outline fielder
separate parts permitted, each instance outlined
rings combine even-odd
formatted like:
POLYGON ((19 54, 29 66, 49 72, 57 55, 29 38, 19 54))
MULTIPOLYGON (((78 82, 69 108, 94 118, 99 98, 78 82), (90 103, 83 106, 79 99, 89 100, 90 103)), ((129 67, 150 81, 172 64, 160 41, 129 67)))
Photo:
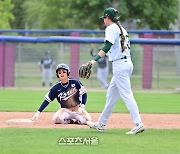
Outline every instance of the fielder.
POLYGON ((122 27, 119 21, 119 17, 117 17, 118 11, 113 8, 105 8, 103 16, 100 18, 103 19, 106 26, 105 33, 105 44, 103 48, 97 54, 94 59, 81 66, 79 70, 79 77, 89 78, 91 71, 92 65, 102 57, 108 52, 109 54, 109 59, 112 63, 113 72, 113 76, 110 83, 107 91, 106 100, 106 104, 103 111, 100 116, 97 122, 88 121, 87 123, 89 127, 94 128, 101 132, 105 132, 105 127, 114 107, 117 102, 119 98, 122 98, 128 109, 131 115, 134 124, 134 128, 130 131, 125 134, 136 134, 144 131, 145 129, 140 116, 138 107, 133 95, 131 88, 130 77, 132 73, 133 69, 133 64, 131 60, 130 48, 130 44, 127 31, 122 27), (85 69, 85 75, 83 73, 85 69))
POLYGON ((42 86, 45 86, 46 80, 47 77, 49 81, 49 86, 51 87, 53 83, 53 76, 52 69, 55 65, 54 61, 53 60, 50 56, 50 52, 48 51, 49 52, 45 52, 45 54, 44 58, 40 61, 38 63, 39 66, 41 71, 42 71, 42 86))
MULTIPOLYGON (((103 89, 107 89, 108 87, 108 82, 107 84, 109 70, 108 61, 108 57, 106 54, 104 57, 100 58, 97 62, 98 65, 97 70, 97 77, 98 79, 101 83, 103 89)), ((90 53, 92 57, 93 57, 97 54, 93 53, 93 48, 91 48, 90 53)))
POLYGON ((38 110, 32 118, 33 122, 39 118, 41 112, 56 98, 61 107, 54 115, 52 119, 53 123, 56 124, 86 124, 87 121, 91 121, 91 117, 87 111, 86 112, 85 108, 87 97, 87 91, 80 81, 76 79, 72 78, 69 77, 70 73, 70 69, 67 65, 62 63, 57 66, 56 71, 56 75, 59 80, 49 91, 44 97, 45 99, 38 110))

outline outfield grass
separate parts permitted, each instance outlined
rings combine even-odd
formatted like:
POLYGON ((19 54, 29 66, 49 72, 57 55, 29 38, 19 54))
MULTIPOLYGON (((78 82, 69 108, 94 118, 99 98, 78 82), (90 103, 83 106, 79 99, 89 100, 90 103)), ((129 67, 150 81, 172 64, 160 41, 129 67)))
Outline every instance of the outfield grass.
MULTIPOLYGON (((158 78, 155 75, 152 80, 152 90, 165 90, 165 89, 173 91, 174 90, 178 87, 180 86, 180 80, 179 76, 172 77, 166 76, 162 76, 158 78)), ((15 87, 32 88, 30 87, 34 88, 36 87, 41 88, 42 86, 42 79, 40 75, 38 76, 32 76, 26 73, 24 74, 27 76, 16 77, 15 80, 15 87)), ((85 87, 88 87, 97 88, 101 87, 101 83, 97 80, 96 70, 92 70, 95 72, 92 75, 90 79, 81 79, 81 81, 85 87)), ((133 75, 131 78, 131 82, 133 89, 141 89, 142 91, 142 76, 138 75, 133 75)), ((108 77, 108 82, 110 82, 112 77, 112 76, 111 72, 108 77)), ((54 75, 54 79, 53 77, 54 85, 57 81, 57 79, 54 75)), ((46 84, 47 86, 47 88, 49 84, 47 80, 46 84)), ((32 71, 35 72, 34 74, 36 74, 36 72, 37 71, 32 71)))
POLYGON ((104 133, 100 133, 94 130, 86 129, 25 129, 21 128, 17 129, 9 128, 7 129, 0 129, 0 148, 2 154, 22 154, 20 153, 32 154, 41 153, 46 154, 55 153, 53 154, 60 153, 66 153, 77 154, 81 153, 90 154, 107 154, 111 153, 116 154, 171 154, 180 153, 180 146, 179 142, 180 130, 155 130, 151 129, 141 134, 133 136, 131 135, 126 135, 125 133, 128 129, 109 129, 104 133), (67 142, 67 138, 78 138, 76 137, 82 138, 82 140, 94 137, 97 137, 98 141, 98 145, 91 145, 85 144, 79 145, 73 144, 75 145, 62 145, 58 144, 59 139, 64 138, 67 142))
MULTIPOLYGON (((44 99, 44 97, 47 92, 47 90, 25 90, 5 89, 1 89, 0 92, 0 111, 36 111, 39 107, 44 99)), ((135 92, 134 95, 139 107, 141 113, 171 113, 175 114, 180 113, 180 94, 166 93, 157 93, 135 92)), ((102 112, 103 109, 105 104, 106 92, 104 91, 99 92, 95 91, 89 91, 88 94, 88 99, 87 103, 86 108, 88 112, 102 112)), ((124 113, 128 112, 127 108, 122 100, 119 100, 115 107, 114 112, 119 112, 124 113)), ((45 110, 46 111, 52 111, 54 112, 58 110, 59 106, 56 100, 48 106, 45 110)))

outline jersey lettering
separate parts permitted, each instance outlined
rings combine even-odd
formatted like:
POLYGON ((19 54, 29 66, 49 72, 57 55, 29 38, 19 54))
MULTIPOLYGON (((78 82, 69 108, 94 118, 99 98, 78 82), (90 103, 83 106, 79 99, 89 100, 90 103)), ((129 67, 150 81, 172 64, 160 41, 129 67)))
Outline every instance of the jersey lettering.
POLYGON ((77 92, 77 89, 75 87, 66 92, 61 92, 58 96, 60 101, 66 101, 67 100, 77 92))

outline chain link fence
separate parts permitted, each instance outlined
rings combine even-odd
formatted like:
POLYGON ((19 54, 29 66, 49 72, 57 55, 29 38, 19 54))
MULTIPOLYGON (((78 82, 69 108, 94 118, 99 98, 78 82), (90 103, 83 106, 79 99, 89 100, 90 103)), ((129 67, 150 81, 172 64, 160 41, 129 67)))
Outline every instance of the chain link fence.
MULTIPOLYGON (((70 43, 35 43, 37 44, 29 43, 15 43, 15 65, 14 82, 14 86, 20 88, 25 88, 23 87, 32 88, 38 88, 42 87, 41 80, 42 76, 39 68, 38 63, 43 57, 46 51, 50 51, 50 54, 56 64, 63 63, 70 65, 70 56, 71 52, 70 43)), ((180 67, 178 62, 180 58, 180 51, 178 46, 173 45, 167 46, 169 45, 153 45, 152 78, 152 89, 157 90, 174 90, 180 87, 180 67)), ((131 45, 132 60, 134 64, 134 71, 131 78, 132 86, 133 90, 142 90, 142 82, 143 60, 143 49, 144 51, 143 45, 131 45)), ((92 59, 90 52, 90 48, 92 44, 85 43, 87 44, 80 44, 80 60, 79 65, 80 65, 92 59)), ((101 87, 100 83, 97 79, 97 73, 96 75, 97 68, 97 64, 93 69, 92 76, 89 80, 80 79, 86 87, 91 88, 99 88, 101 87)), ((109 63, 109 74, 108 81, 110 82, 112 76, 112 72, 111 63, 109 63)), ((94 44, 94 51, 98 51, 99 48, 103 46, 103 44, 94 44)), ((55 67, 53 70, 54 74, 53 79, 53 85, 58 81, 55 74, 55 67)))

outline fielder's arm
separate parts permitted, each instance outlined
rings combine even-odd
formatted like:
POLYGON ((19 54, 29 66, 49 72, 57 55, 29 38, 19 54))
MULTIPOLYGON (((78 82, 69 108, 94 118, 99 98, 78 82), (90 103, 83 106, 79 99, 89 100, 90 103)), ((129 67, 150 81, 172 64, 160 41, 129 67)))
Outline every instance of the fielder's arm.
POLYGON ((91 60, 92 65, 93 64, 100 59, 100 58, 105 56, 105 55, 110 49, 112 45, 113 44, 108 41, 107 42, 106 40, 105 45, 98 53, 93 59, 94 60, 91 60))

